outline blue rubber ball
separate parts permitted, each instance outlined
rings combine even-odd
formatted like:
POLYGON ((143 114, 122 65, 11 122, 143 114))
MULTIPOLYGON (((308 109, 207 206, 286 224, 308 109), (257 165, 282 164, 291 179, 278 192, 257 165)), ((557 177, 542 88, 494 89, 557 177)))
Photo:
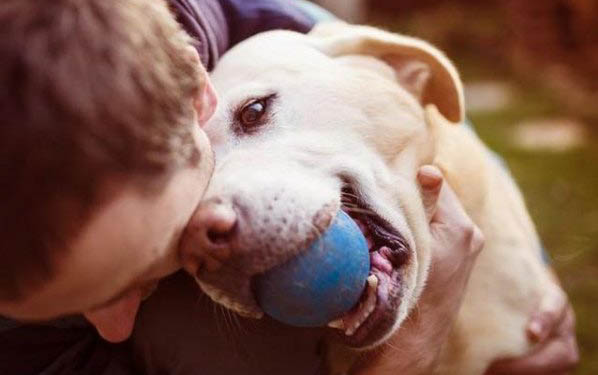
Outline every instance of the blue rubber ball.
POLYGON ((339 211, 329 229, 307 249, 291 260, 270 270, 256 279, 256 293, 259 304, 263 311, 275 319, 293 326, 306 327, 324 326, 329 322, 340 317, 356 305, 362 295, 370 269, 369 253, 366 240, 356 223, 344 211, 339 211))

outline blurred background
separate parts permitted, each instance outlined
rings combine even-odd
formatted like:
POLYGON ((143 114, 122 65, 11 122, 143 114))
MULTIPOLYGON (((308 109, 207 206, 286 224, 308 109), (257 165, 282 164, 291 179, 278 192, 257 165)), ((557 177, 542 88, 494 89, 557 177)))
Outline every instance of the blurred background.
POLYGON ((466 103, 469 116, 479 134, 488 145, 504 157, 524 193, 528 206, 558 274, 573 304, 577 317, 577 332, 581 353, 581 363, 575 374, 598 374, 598 24, 598 0, 552 0, 532 1, 510 0, 479 1, 473 0, 317 0, 319 4, 341 17, 355 22, 373 24, 393 31, 423 38, 442 48, 458 67, 466 84, 466 103))

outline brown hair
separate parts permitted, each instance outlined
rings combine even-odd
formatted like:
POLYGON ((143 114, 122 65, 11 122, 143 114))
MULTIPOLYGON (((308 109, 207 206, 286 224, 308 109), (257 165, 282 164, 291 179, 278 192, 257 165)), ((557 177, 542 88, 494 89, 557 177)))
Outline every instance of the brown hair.
POLYGON ((200 65, 189 55, 189 41, 161 0, 147 0, 1 0, 0 9, 0 235, 0 299, 13 300, 21 297, 25 283, 29 288, 52 276, 51 258, 63 249, 89 219, 92 210, 101 199, 99 189, 108 176, 140 177, 136 181, 159 180, 180 166, 197 161, 199 154, 192 139, 191 127, 195 126, 193 101, 201 86, 200 65))

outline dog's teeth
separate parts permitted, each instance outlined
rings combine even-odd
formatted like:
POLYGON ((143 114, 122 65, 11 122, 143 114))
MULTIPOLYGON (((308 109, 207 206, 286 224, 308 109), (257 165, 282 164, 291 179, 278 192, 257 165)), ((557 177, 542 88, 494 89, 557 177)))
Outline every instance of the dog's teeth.
POLYGON ((359 306, 356 308, 356 312, 346 317, 342 321, 343 325, 339 327, 339 319, 329 323, 330 327, 342 329, 346 326, 345 335, 352 336, 368 318, 375 308, 377 297, 376 292, 379 282, 379 280, 376 275, 370 275, 367 279, 367 288, 365 301, 360 302, 359 306))
POLYGON ((328 327, 329 327, 337 329, 344 329, 344 324, 342 319, 340 318, 339 318, 328 323, 328 327))
POLYGON ((377 287, 378 283, 378 279, 375 275, 371 274, 373 275, 368 276, 367 281, 369 287, 373 289, 374 289, 377 287))

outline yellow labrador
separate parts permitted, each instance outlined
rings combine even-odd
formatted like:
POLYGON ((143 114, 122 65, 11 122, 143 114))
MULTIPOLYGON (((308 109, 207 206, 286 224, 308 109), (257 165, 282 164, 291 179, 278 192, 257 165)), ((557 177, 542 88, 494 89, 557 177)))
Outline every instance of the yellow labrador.
POLYGON ((252 277, 294 256, 327 225, 338 209, 345 209, 360 224, 369 241, 373 274, 378 286, 368 292, 374 296, 373 312, 365 306, 330 324, 344 346, 365 351, 386 342, 416 305, 426 282, 430 257, 430 232, 416 182, 416 172, 422 164, 437 164, 486 239, 486 246, 476 264, 455 327, 441 354, 440 374, 482 374, 494 358, 520 355, 531 349, 525 334, 526 321, 547 291, 551 281, 547 268, 542 261, 538 237, 516 185, 472 132, 460 124, 464 115, 462 82, 450 61, 436 48, 420 40, 367 27, 336 23, 321 25, 307 35, 283 31, 264 33, 239 44, 224 56, 211 77, 221 100, 215 116, 205 127, 216 151, 217 166, 202 207, 205 223, 226 225, 226 215, 236 215, 235 226, 223 235, 198 226, 194 230, 205 233, 201 256, 205 266, 197 274, 198 285, 215 301, 245 316, 258 318, 263 315, 252 293, 252 277))

